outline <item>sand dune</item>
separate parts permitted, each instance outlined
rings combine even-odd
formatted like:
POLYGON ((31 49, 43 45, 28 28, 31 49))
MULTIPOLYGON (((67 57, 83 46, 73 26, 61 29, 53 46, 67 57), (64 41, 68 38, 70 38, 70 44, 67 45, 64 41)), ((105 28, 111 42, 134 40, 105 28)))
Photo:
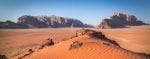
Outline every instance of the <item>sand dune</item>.
POLYGON ((0 29, 0 54, 3 54, 7 56, 8 57, 10 57, 18 55, 26 51, 30 48, 34 48, 33 49, 40 46, 43 41, 49 38, 49 37, 53 39, 55 43, 65 40, 75 34, 76 30, 80 28, 45 28, 41 29, 37 28, 39 29, 0 29))
POLYGON ((5 52, 1 50, 9 49, 6 51, 10 50, 14 52, 15 51, 10 49, 10 48, 14 49, 17 48, 21 48, 20 50, 16 50, 18 51, 17 54, 13 55, 14 57, 9 58, 12 59, 16 59, 22 57, 24 58, 22 59, 150 59, 150 57, 149 55, 141 54, 139 53, 149 53, 149 36, 149 27, 132 27, 134 28, 129 28, 111 29, 105 29, 101 30, 93 29, 88 32, 88 31, 81 29, 83 30, 75 32, 80 28, 68 28, 50 29, 33 29, 19 30, 21 29, 15 30, 2 30, 1 28, 1 33, 3 33, 3 36, 2 34, 0 35, 2 38, 0 41, 1 43, 0 44, 4 46, 3 48, 2 46, 0 52, 5 52), (34 47, 40 46, 43 41, 50 37, 54 40, 55 44, 51 46, 47 46, 41 49, 38 49, 34 47), (113 43, 109 42, 109 40, 105 40, 105 38, 107 38, 111 40, 116 41, 119 46, 113 43), (30 48, 34 49, 32 53, 30 53, 26 51, 30 48), (106 36, 104 36, 100 34, 104 34, 106 36), (94 37, 98 35, 100 35, 98 37, 94 37), (20 52, 24 51, 24 53, 22 53, 20 52), (9 34, 7 33, 5 32, 9 32, 9 34), (12 34, 15 33, 16 35, 12 34))
POLYGON ((150 37, 149 38, 150 34, 150 26, 137 26, 129 28, 114 29, 107 29, 101 30, 103 33, 104 34, 109 38, 116 41, 120 46, 128 50, 140 53, 145 53, 150 54, 150 39, 149 41, 150 37))
MULTIPOLYGON (((150 57, 143 55, 131 52, 117 46, 110 43, 97 38, 92 37, 88 35, 84 35, 76 37, 75 38, 64 41, 61 42, 54 45, 55 46, 50 46, 40 50, 33 52, 32 54, 25 57, 22 59, 149 59, 150 57), (84 43, 83 44, 80 48, 72 49, 71 50, 69 49, 71 44, 76 41, 77 41, 84 43)), ((21 56, 16 56, 18 57, 11 58, 14 59, 19 57, 21 56)))

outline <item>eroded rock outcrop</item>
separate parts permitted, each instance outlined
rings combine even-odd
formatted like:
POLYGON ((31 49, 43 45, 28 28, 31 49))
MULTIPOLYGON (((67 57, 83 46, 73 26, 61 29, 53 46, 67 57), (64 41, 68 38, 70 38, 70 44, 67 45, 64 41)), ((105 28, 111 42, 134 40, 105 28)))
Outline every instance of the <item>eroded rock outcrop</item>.
POLYGON ((74 41, 76 42, 73 42, 70 46, 69 50, 80 48, 83 44, 83 43, 79 41, 74 41))
POLYGON ((53 15, 51 16, 31 16, 26 15, 22 16, 18 18, 18 22, 16 23, 21 23, 26 24, 30 27, 88 27, 88 26, 84 24, 80 21, 76 19, 71 18, 67 18, 53 15))
POLYGON ((55 15, 49 16, 33 16, 26 15, 19 17, 17 23, 13 22, 8 21, 10 22, 0 22, 0 28, 44 28, 49 27, 53 28, 60 27, 94 27, 94 26, 82 23, 82 22, 76 19, 64 17, 56 16, 55 15))
MULTIPOLYGON (((80 29, 82 30, 77 30, 76 35, 76 37, 80 36, 87 35, 93 38, 97 38, 110 43, 119 47, 121 46, 115 41, 107 38, 102 32, 89 29, 80 29)), ((108 43, 103 43, 106 44, 108 43)))
POLYGON ((127 26, 134 26, 141 25, 145 25, 147 24, 143 22, 139 20, 138 20, 136 16, 127 14, 125 13, 114 12, 113 15, 108 18, 102 20, 101 25, 100 23, 99 28, 121 28, 127 26))
POLYGON ((42 45, 37 49, 42 49, 46 46, 51 46, 55 44, 53 40, 50 38, 46 39, 48 40, 43 41, 42 45))

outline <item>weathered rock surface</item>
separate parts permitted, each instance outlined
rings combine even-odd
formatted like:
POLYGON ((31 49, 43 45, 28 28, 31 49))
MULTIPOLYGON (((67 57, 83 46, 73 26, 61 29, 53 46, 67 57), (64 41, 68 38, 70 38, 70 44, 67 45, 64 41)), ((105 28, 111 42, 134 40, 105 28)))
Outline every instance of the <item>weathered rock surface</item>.
POLYGON ((21 23, 26 24, 30 27, 90 27, 90 25, 83 24, 82 22, 76 19, 62 17, 53 15, 51 16, 29 16, 25 15, 23 16, 22 16, 18 18, 18 22, 16 23, 21 23))
POLYGON ((127 26, 136 26, 141 25, 145 25, 147 24, 143 22, 139 20, 138 20, 136 16, 123 13, 115 12, 114 11, 113 15, 108 18, 102 20, 101 24, 98 26, 101 28, 121 28, 127 26))
POLYGON ((76 42, 73 42, 70 46, 69 50, 80 48, 83 44, 83 43, 79 41, 74 41, 76 42))
POLYGON ((71 18, 67 18, 53 15, 51 16, 33 16, 26 15, 19 17, 17 23, 11 22, 1 22, 0 25, 1 25, 0 28, 7 28, 5 27, 10 28, 18 27, 17 28, 19 27, 20 28, 40 28, 53 27, 51 28, 60 27, 94 27, 92 25, 84 24, 80 21, 76 19, 71 18))

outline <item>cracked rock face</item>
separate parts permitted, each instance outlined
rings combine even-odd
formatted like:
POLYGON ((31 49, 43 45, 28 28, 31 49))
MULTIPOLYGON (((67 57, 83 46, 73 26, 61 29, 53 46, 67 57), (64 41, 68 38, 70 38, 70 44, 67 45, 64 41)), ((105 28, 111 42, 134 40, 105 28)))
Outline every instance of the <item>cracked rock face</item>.
POLYGON ((136 16, 123 13, 115 12, 111 15, 113 16, 108 17, 110 18, 103 19, 100 25, 98 26, 101 28, 121 28, 127 26, 134 26, 141 25, 145 25, 147 24, 143 22, 139 20, 138 20, 136 16))

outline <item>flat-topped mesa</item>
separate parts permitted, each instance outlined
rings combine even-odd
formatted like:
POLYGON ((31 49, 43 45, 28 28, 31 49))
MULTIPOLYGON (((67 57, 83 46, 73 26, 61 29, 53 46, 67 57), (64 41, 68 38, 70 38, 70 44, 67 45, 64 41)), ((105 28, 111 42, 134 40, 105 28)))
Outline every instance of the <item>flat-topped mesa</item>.
POLYGON ((101 28, 121 28, 127 26, 134 26, 141 25, 145 25, 147 24, 143 22, 139 20, 138 20, 136 16, 127 14, 128 13, 123 13, 115 12, 111 15, 113 16, 108 17, 110 18, 103 19, 100 25, 98 26, 101 28))

